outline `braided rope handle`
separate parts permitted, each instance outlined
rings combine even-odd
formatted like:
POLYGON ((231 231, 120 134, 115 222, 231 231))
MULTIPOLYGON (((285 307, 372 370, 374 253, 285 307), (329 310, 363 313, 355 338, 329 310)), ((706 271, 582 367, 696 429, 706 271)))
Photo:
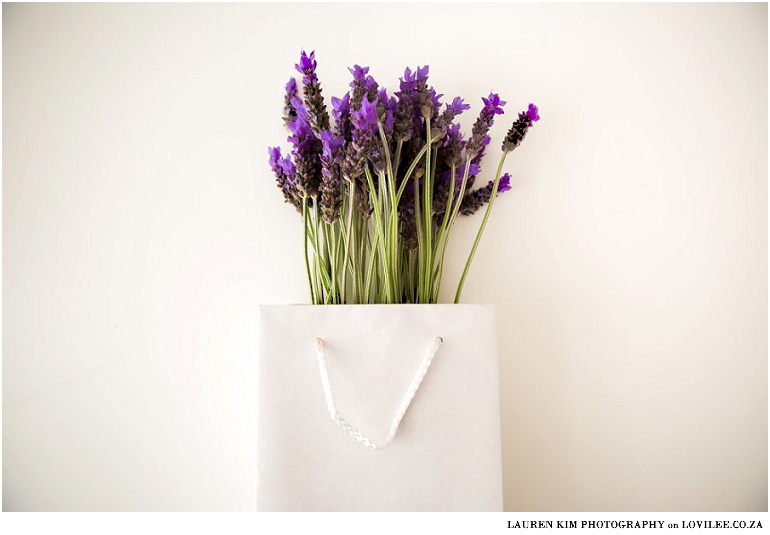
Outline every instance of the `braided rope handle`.
POLYGON ((328 372, 324 354, 324 341, 320 338, 316 338, 316 351, 320 377, 324 392, 328 411, 331 418, 337 425, 347 432, 360 443, 371 450, 377 451, 385 449, 391 443, 395 436, 402 420, 423 380, 429 368, 436 353, 443 342, 442 337, 437 337, 431 344, 426 351, 419 368, 413 380, 396 412, 388 434, 383 443, 378 445, 371 441, 362 433, 343 419, 338 411, 329 380, 328 372))

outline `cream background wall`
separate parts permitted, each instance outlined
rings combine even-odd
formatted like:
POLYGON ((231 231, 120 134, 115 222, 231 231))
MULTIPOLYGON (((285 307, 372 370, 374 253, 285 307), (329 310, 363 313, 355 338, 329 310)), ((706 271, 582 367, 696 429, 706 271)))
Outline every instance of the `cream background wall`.
MULTIPOLYGON (((372 74, 391 90, 405 65, 430 64, 432 83, 448 96, 463 95, 474 107, 462 121, 469 126, 491 87, 510 103, 491 133, 497 148, 515 113, 536 101, 543 117, 508 162, 514 186, 496 206, 464 293, 465 302, 494 303, 499 315, 505 502, 506 510, 633 511, 767 510, 767 5, 523 5, 445 4, 421 5, 4 5, 3 21, 3 510, 252 510, 255 499, 257 305, 306 302, 299 219, 282 201, 267 167, 266 147, 286 138, 280 120, 282 89, 302 48, 315 49, 326 96, 345 90, 349 64, 370 65, 372 74)), ((479 219, 460 224, 444 288, 453 286, 479 219)))

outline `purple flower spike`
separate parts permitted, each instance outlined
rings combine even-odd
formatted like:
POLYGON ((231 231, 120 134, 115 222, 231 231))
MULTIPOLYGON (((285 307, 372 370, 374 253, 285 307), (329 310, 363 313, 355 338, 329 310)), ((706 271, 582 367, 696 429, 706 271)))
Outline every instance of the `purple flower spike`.
POLYGON ((502 192, 511 191, 511 185, 510 183, 511 177, 509 173, 505 173, 500 179, 498 186, 498 193, 502 192))
MULTIPOLYGON (((463 215, 471 215, 477 211, 485 204, 489 203, 492 196, 494 185, 494 181, 490 181, 487 185, 476 190, 468 193, 464 197, 461 204, 460 211, 463 215)), ((499 180, 497 194, 511 190, 510 181, 511 177, 507 172, 499 180)))
POLYGON ((297 84, 295 79, 291 78, 287 83, 285 87, 286 93, 284 101, 283 120, 285 125, 287 125, 295 118, 297 113, 295 108, 291 100, 297 97, 297 84))
POLYGON ((312 130, 308 121, 308 114, 304 104, 299 97, 293 97, 290 102, 294 110, 294 116, 288 123, 288 127, 291 134, 292 134, 288 139, 295 147, 299 144, 306 138, 313 135, 312 130))
POLYGON ((539 120, 540 119, 537 106, 531 103, 530 103, 528 108, 527 115, 528 117, 531 122, 535 122, 539 120))
POLYGON ((427 119, 433 118, 436 114, 440 105, 440 99, 443 95, 436 93, 435 89, 427 85, 429 66, 419 67, 414 75, 415 90, 417 98, 417 106, 422 116, 427 119))
POLYGON ((315 135, 318 136, 321 130, 329 130, 330 120, 322 94, 322 90, 316 72, 317 63, 315 60, 314 50, 308 55, 302 50, 299 64, 295 65, 296 69, 303 74, 304 103, 309 115, 308 121, 315 135))
POLYGON ((540 119, 537 106, 530 103, 527 111, 519 113, 518 119, 513 124, 505 138, 502 147, 503 151, 509 152, 515 149, 521 144, 525 137, 529 128, 532 127, 533 123, 540 119))
POLYGON ((395 115, 393 110, 387 109, 383 123, 384 129, 389 140, 393 130, 395 122, 395 115))
POLYGON ((351 89, 351 109, 355 110, 359 108, 365 96, 369 101, 377 99, 378 85, 372 76, 368 75, 369 67, 362 67, 358 65, 354 65, 349 71, 353 76, 353 80, 350 84, 351 89))
POLYGON ((269 159, 269 163, 271 168, 276 172, 280 167, 279 162, 282 158, 280 147, 268 147, 269 159))
POLYGON ((470 158, 474 159, 474 163, 479 163, 480 157, 489 141, 487 134, 493 124, 495 115, 504 113, 502 109, 506 102, 501 100, 499 95, 491 92, 488 98, 482 98, 484 106, 472 129, 472 135, 465 147, 470 158))
POLYGON ((296 116, 289 122, 288 126, 291 133, 287 140, 293 144, 292 156, 296 169, 296 186, 300 195, 313 196, 317 194, 321 178, 321 164, 320 160, 321 144, 315 135, 309 121, 309 114, 303 102, 297 96, 290 100, 296 111, 296 116))
POLYGON ((322 216, 327 223, 334 223, 339 217, 342 200, 340 172, 339 164, 342 157, 342 147, 345 140, 327 131, 321 131, 320 136, 322 144, 322 153, 321 157, 322 169, 322 176, 320 188, 321 195, 319 204, 322 216))
POLYGON ((415 73, 412 73, 411 69, 407 67, 404 72, 404 76, 400 80, 400 89, 401 93, 407 94, 413 92, 417 86, 415 73))
POLYGON ((335 121, 339 121, 342 116, 350 113, 350 94, 346 93, 343 98, 332 97, 332 101, 333 113, 335 121))
POLYGON ((325 131, 321 131, 320 136, 323 147, 322 156, 332 159, 337 157, 340 147, 345 143, 343 139, 333 135, 331 132, 325 131))
POLYGON ((375 135, 377 131, 377 118, 376 101, 363 98, 359 108, 352 111, 350 115, 352 127, 351 141, 345 146, 344 157, 341 163, 341 170, 343 178, 349 182, 355 181, 362 196, 359 199, 358 209, 363 217, 367 220, 371 212, 368 197, 368 186, 366 180, 361 179, 364 173, 364 169, 373 153, 376 144, 375 135))
POLYGON ((332 97, 332 111, 335 122, 335 133, 340 137, 349 142, 351 138, 350 105, 350 94, 346 93, 342 99, 332 97))
POLYGON ((447 103, 445 109, 439 117, 435 124, 435 129, 441 131, 445 137, 449 135, 454 119, 464 111, 470 108, 470 106, 464 103, 462 98, 456 96, 451 103, 447 103))
POLYGON ((268 148, 270 166, 276 177, 276 181, 279 188, 282 192, 286 202, 292 204, 298 211, 301 210, 301 196, 296 187, 296 170, 289 156, 282 157, 281 152, 279 147, 268 148))
POLYGON ((441 102, 440 101, 444 94, 437 94, 434 87, 429 88, 429 92, 431 103, 434 113, 437 112, 440 107, 441 102))
MULTIPOLYGON (((446 133, 443 142, 443 147, 439 154, 445 162, 446 166, 450 168, 459 166, 462 162, 462 151, 464 144, 463 136, 460 130, 460 124, 453 124, 446 129, 446 133)), ((442 117, 447 113, 445 112, 442 117)))
POLYGON ((463 136, 460 130, 461 126, 460 124, 454 124, 447 128, 447 141, 456 140, 459 142, 463 142, 463 136))
POLYGON ((418 68, 415 74, 415 80, 419 83, 427 83, 428 76, 429 72, 429 66, 425 65, 427 66, 419 67, 418 68))
POLYGON ((455 97, 452 102, 446 104, 446 112, 451 111, 453 117, 460 115, 464 111, 470 109, 470 105, 464 103, 463 99, 459 97, 455 97))
POLYGON ((296 174, 296 169, 292 161, 288 155, 280 161, 280 167, 283 172, 287 175, 292 177, 296 174))
POLYGON ((317 64, 313 50, 308 57, 304 50, 301 53, 300 62, 295 65, 296 70, 305 77, 305 84, 317 82, 317 78, 315 72, 317 64))
POLYGON ((494 93, 490 93, 489 98, 481 98, 485 105, 484 112, 490 115, 503 114, 504 112, 502 108, 507 102, 501 100, 498 94, 494 93))
POLYGON ((359 109, 351 113, 354 127, 359 130, 365 130, 377 125, 378 116, 377 115, 376 102, 371 102, 367 99, 363 99, 359 109))
POLYGON ((365 80, 369 71, 369 67, 362 67, 356 64, 352 68, 348 68, 349 72, 353 75, 354 81, 361 81, 365 80))
POLYGON ((394 113, 395 118, 394 131, 394 139, 398 141, 405 142, 416 137, 420 138, 423 134, 421 123, 422 119, 418 91, 417 73, 412 71, 407 67, 404 72, 403 76, 400 80, 400 91, 394 93, 398 99, 396 109, 394 113))

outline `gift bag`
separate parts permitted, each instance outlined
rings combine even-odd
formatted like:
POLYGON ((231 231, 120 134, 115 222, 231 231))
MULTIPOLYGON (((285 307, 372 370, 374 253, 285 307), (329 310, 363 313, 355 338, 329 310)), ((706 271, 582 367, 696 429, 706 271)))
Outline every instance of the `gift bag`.
POLYGON ((496 329, 494 307, 478 305, 291 305, 260 307, 260 325, 257 509, 261 511, 503 511, 496 329))

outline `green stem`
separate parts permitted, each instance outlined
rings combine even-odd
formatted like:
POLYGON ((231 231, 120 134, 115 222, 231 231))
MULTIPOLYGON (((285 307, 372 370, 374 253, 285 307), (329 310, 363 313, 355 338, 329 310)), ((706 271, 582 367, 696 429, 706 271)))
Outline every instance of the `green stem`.
POLYGON ((383 147, 386 161, 387 170, 392 177, 394 174, 394 169, 392 165, 391 158, 388 141, 384 131, 382 123, 378 121, 378 130, 380 135, 380 139, 383 147))
POLYGON ((340 236, 339 243, 339 250, 340 258, 339 265, 341 268, 340 278, 341 276, 340 284, 341 300, 342 304, 347 302, 347 283, 348 261, 346 247, 348 240, 348 231, 346 227, 347 216, 346 207, 347 202, 343 197, 343 202, 341 206, 341 211, 340 218, 338 221, 340 236))
POLYGON ((456 167, 451 167, 451 174, 447 205, 444 214, 443 221, 437 236, 436 245, 434 253, 439 259, 436 269, 434 295, 434 301, 438 301, 441 282, 443 274, 443 268, 444 254, 446 247, 446 237, 447 227, 453 207, 456 173, 456 167), (437 256, 440 245, 442 249, 441 255, 437 256), (444 240, 441 246, 442 240, 444 240))
POLYGON ((439 279, 443 276, 443 265, 449 238, 457 216, 465 193, 471 161, 469 157, 466 162, 460 189, 458 196, 452 209, 450 219, 447 226, 444 237, 441 254, 439 260, 439 269, 442 274, 439 279))
POLYGON ((332 280, 333 274, 333 268, 331 262, 331 256, 329 255, 330 245, 330 239, 328 226, 321 217, 320 225, 321 225, 323 240, 323 256, 325 265, 324 270, 327 275, 328 284, 326 288, 325 304, 329 304, 333 294, 333 284, 332 280))
POLYGON ((311 274, 308 251, 308 226, 309 224, 308 217, 307 195, 302 197, 302 207, 304 234, 304 252, 305 262, 311 296, 311 300, 312 304, 317 304, 316 299, 315 291, 311 274))
POLYGON ((325 255, 321 254, 322 251, 319 245, 318 222, 319 217, 318 212, 318 203, 314 198, 313 209, 313 218, 312 216, 314 230, 313 235, 316 263, 320 272, 322 283, 322 288, 325 294, 328 294, 330 283, 328 272, 328 267, 326 264, 325 255))
POLYGON ((491 196, 480 227, 475 239, 474 243, 462 274, 455 297, 454 303, 457 304, 459 301, 466 277, 487 222, 497 195, 503 165, 508 152, 504 151, 499 163, 492 189, 491 196))
POLYGON ((350 187, 347 220, 347 231, 345 239, 342 288, 345 293, 345 302, 347 295, 347 278, 348 266, 353 277, 353 301, 357 302, 357 295, 355 283, 355 270, 354 251, 351 251, 351 242, 353 239, 354 233, 353 218, 355 210, 355 181, 350 181, 350 187))
MULTIPOLYGON (((384 279, 386 296, 390 300, 393 290, 390 286, 390 278, 388 275, 388 269, 384 246, 384 232, 382 222, 381 206, 377 195, 374 194, 374 183, 369 168, 364 168, 370 190, 370 196, 372 200, 375 219, 375 230, 376 236, 380 239, 379 243, 380 249, 382 268, 382 275, 384 279)), ((372 250, 376 247, 373 245, 372 250)))
MULTIPOLYGON (((398 140, 396 150, 394 161, 393 172, 393 178, 395 179, 398 172, 398 170, 400 163, 403 140, 398 140)), ((394 179, 394 187, 395 185, 395 181, 394 179)))
MULTIPOLYGON (((371 284, 373 276, 374 268, 376 263, 377 249, 377 242, 379 241, 379 237, 378 233, 375 237, 375 242, 373 245, 372 252, 370 256, 370 260, 369 267, 367 271, 365 286, 365 291, 366 301, 368 302, 371 289, 371 284)), ((375 296, 375 302, 378 302, 378 297, 380 296, 375 296)))
POLYGON ((422 297, 424 302, 430 302, 429 290, 432 289, 432 225, 432 202, 431 157, 431 138, 430 117, 425 115, 426 135, 425 178, 424 182, 425 192, 423 201, 424 219, 424 226, 425 237, 424 241, 425 253, 423 295, 422 297))
MULTIPOLYGON (((398 281, 398 277, 397 242, 398 234, 393 232, 394 224, 397 230, 397 206, 398 202, 396 198, 395 184, 396 172, 391 160, 389 146, 382 124, 378 120, 378 127, 381 143, 383 147, 385 156, 387 171, 391 179, 387 182, 387 186, 384 173, 380 172, 380 192, 387 187, 387 190, 390 210, 383 210, 383 217, 387 218, 383 229, 383 239, 387 228, 388 239, 384 241, 383 248, 385 253, 383 260, 388 266, 391 291, 391 296, 394 302, 397 300, 396 289, 400 288, 398 281)), ((400 157, 401 143, 399 143, 397 149, 399 159, 400 157)))
POLYGON ((421 304, 422 300, 424 279, 424 251, 422 227, 422 221, 420 205, 420 192, 419 183, 417 180, 414 189, 414 211, 416 231, 418 244, 417 251, 417 283, 416 302, 421 304))
POLYGON ((337 244, 336 223, 326 223, 324 219, 324 226, 328 229, 326 233, 329 237, 329 244, 327 248, 329 255, 330 279, 331 283, 330 287, 331 297, 331 303, 336 304, 339 302, 337 271, 338 264, 337 251, 337 244))
POLYGON ((314 198, 312 219, 313 219, 314 230, 316 242, 316 253, 320 260, 320 266, 323 268, 321 273, 324 284, 324 290, 328 292, 328 288, 330 281, 329 276, 327 242, 325 229, 318 210, 317 198, 314 198), (321 225, 319 229, 319 224, 321 225))
POLYGON ((415 255, 413 250, 409 250, 407 254, 408 257, 407 262, 408 289, 410 297, 410 302, 416 302, 416 290, 414 285, 415 281, 414 273, 415 267, 415 255))
MULTIPOLYGON (((422 157, 425 153, 427 149, 427 145, 425 145, 418 153, 413 160, 408 169, 403 180, 402 181, 397 194, 397 202, 400 202, 401 197, 404 191, 406 184, 412 173, 422 157)), ((437 135, 434 141, 438 140, 439 136, 437 135)), ((419 205, 414 205, 418 208, 419 208, 419 205)))
POLYGON ((345 303, 345 291, 344 286, 341 286, 341 275, 340 270, 344 274, 346 270, 345 264, 343 262, 343 252, 344 230, 344 226, 342 222, 342 210, 340 211, 340 217, 335 224, 335 231, 336 249, 335 253, 336 263, 335 281, 337 288, 338 303, 345 303))
POLYGON ((355 242, 357 263, 355 267, 356 279, 358 298, 357 302, 363 302, 367 299, 364 293, 364 269, 366 265, 366 245, 369 239, 367 221, 361 213, 357 211, 355 215, 356 239, 356 244, 355 242))

